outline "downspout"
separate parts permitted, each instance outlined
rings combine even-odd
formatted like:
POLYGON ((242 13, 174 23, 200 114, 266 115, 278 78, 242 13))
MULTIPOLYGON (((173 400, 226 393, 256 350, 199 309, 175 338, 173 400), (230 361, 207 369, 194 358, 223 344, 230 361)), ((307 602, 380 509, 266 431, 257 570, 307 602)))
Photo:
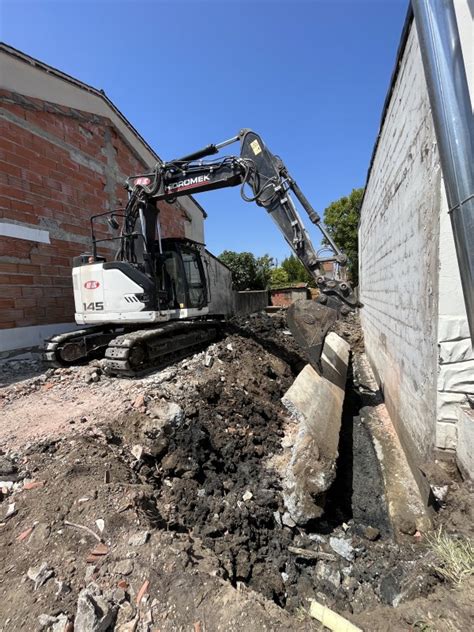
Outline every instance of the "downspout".
POLYGON ((453 0, 412 0, 412 4, 427 84, 449 209, 472 344, 474 345, 474 123, 468 86, 453 0))

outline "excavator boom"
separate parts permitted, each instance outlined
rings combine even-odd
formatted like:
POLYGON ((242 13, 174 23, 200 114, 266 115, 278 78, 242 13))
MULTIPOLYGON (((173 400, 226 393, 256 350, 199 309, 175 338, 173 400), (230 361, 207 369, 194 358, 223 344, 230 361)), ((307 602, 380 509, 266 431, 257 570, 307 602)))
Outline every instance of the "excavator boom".
POLYGON ((281 159, 270 152, 258 134, 248 129, 243 129, 237 136, 217 145, 212 145, 181 158, 157 164, 153 172, 128 178, 127 183, 130 194, 130 207, 153 201, 165 200, 169 202, 183 195, 240 185, 242 198, 263 207, 275 222, 288 244, 314 280, 321 294, 315 301, 298 301, 289 308, 287 315, 288 325, 298 343, 305 351, 315 369, 321 372, 321 356, 326 334, 337 319, 355 309, 359 304, 350 286, 346 281, 325 276, 323 269, 324 262, 333 262, 342 267, 347 263, 347 258, 340 250, 322 223, 320 218, 289 173, 281 159), (314 248, 296 207, 293 195, 306 212, 311 222, 317 226, 332 253, 329 257, 320 257, 314 248), (240 156, 226 156, 219 160, 203 161, 206 157, 216 154, 221 148, 239 140, 241 147, 240 156))

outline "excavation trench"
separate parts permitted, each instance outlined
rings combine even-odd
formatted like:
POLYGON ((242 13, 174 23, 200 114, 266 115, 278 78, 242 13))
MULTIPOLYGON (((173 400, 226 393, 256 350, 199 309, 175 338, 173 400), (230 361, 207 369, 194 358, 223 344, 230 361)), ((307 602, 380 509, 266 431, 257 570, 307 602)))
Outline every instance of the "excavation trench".
POLYGON ((404 572, 400 547, 392 541, 384 499, 379 465, 370 437, 359 416, 360 402, 349 371, 344 407, 336 481, 328 494, 326 515, 302 528, 291 522, 283 502, 281 474, 273 465, 282 453, 282 440, 288 420, 280 400, 292 382, 302 359, 292 347, 293 341, 283 333, 282 325, 270 323, 265 318, 263 332, 254 321, 251 334, 233 333, 215 346, 214 352, 219 374, 201 385, 198 390, 177 403, 183 408, 170 422, 149 419, 141 431, 149 446, 133 465, 139 476, 154 488, 153 494, 145 502, 150 524, 155 528, 189 533, 218 557, 222 577, 236 586, 241 582, 292 612, 313 597, 344 608, 355 597, 356 610, 381 601, 387 603, 400 591, 404 572))

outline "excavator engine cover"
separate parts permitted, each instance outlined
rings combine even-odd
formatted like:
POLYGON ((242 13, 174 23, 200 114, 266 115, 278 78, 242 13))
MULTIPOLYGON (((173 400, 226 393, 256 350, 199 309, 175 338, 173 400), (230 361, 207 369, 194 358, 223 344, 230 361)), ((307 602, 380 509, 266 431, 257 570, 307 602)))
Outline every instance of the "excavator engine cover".
POLYGON ((338 312, 330 307, 313 300, 297 300, 288 307, 287 314, 287 320, 288 326, 293 336, 298 344, 306 354, 311 365, 321 375, 322 371, 321 357, 324 345, 325 338, 329 330, 338 318, 338 312))

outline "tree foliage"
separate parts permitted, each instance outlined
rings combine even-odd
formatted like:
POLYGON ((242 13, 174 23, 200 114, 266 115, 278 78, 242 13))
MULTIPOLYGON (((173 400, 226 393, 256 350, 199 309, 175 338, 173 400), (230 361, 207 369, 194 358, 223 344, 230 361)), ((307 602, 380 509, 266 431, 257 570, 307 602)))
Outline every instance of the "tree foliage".
POLYGON ((274 267, 271 272, 271 277, 270 286, 273 288, 277 288, 286 286, 289 282, 288 275, 286 271, 281 267, 274 267))
POLYGON ((298 258, 294 255, 290 255, 290 256, 284 259, 281 264, 282 269, 286 272, 288 277, 288 281, 290 284, 299 283, 306 283, 310 284, 314 282, 313 278, 308 272, 304 266, 298 258))
POLYGON ((253 254, 248 252, 237 253, 237 252, 225 250, 218 258, 232 271, 232 279, 233 285, 236 290, 255 289, 255 287, 257 276, 257 267, 256 260, 253 254))
POLYGON ((252 253, 246 252, 238 253, 233 251, 225 250, 218 258, 231 270, 233 286, 235 290, 255 290, 281 287, 299 283, 314 283, 314 281, 303 265, 296 256, 291 255, 283 260, 281 266, 277 266, 274 258, 266 254, 261 257, 255 257, 252 253))
POLYGON ((358 282, 358 226, 360 215, 360 209, 364 191, 363 187, 358 189, 353 189, 349 196, 345 196, 336 201, 332 202, 324 211, 324 221, 329 233, 335 242, 348 258, 348 270, 352 281, 355 286, 358 282))
POLYGON ((271 285, 272 272, 275 266, 274 258, 266 254, 256 259, 257 274, 256 279, 256 287, 253 289, 267 289, 271 285))
POLYGON ((252 253, 246 252, 239 253, 232 251, 225 250, 218 258, 231 270, 233 286, 236 290, 252 290, 265 289, 269 287, 271 282, 272 271, 275 265, 274 259, 267 254, 257 258, 252 253))

